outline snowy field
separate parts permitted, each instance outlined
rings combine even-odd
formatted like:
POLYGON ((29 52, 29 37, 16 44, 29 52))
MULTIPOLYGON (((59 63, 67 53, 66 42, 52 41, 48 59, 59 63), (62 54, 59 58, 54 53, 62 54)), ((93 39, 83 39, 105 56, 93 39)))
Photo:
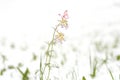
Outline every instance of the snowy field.
POLYGON ((30 72, 29 77, 31 78, 28 80, 39 80, 39 72, 35 74, 35 73, 39 68, 40 58, 41 54, 44 54, 47 47, 46 42, 50 40, 53 32, 53 27, 56 25, 59 18, 58 13, 62 13, 66 10, 68 10, 69 18, 68 22, 69 26, 68 30, 64 30, 65 36, 65 41, 61 44, 56 45, 55 50, 55 54, 52 59, 52 63, 54 67, 51 70, 51 80, 82 80, 83 75, 87 80, 120 80, 120 37, 120 0, 0 0, 0 80, 22 80, 22 74, 17 70, 18 65, 23 72, 28 68, 30 72))

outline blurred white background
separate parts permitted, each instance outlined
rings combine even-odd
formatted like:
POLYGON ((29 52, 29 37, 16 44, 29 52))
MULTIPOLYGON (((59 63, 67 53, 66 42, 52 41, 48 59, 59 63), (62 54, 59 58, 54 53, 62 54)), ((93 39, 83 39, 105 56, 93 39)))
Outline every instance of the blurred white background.
MULTIPOLYGON (((96 33, 96 32, 104 34, 108 34, 113 31, 114 32, 120 31, 120 27, 119 29, 120 23, 120 0, 0 0, 0 41, 4 40, 5 42, 8 47, 10 43, 14 43, 18 46, 24 46, 28 45, 31 49, 27 53, 34 51, 39 51, 40 46, 43 42, 44 45, 44 42, 49 40, 51 35, 52 35, 53 30, 52 26, 53 28, 57 23, 57 21, 59 18, 58 14, 61 13, 61 14, 65 11, 63 10, 68 10, 69 18, 69 28, 65 32, 66 39, 69 43, 78 44, 77 41, 83 41, 85 44, 82 45, 88 45, 90 42, 90 37, 93 37, 96 33)), ((9 54, 12 50, 8 48, 2 48, 2 46, 0 52, 3 52, 13 58, 10 63, 14 63, 14 61, 19 58, 14 56, 21 56, 18 54, 15 55, 15 53, 22 53, 17 50, 13 54, 9 54)), ((72 55, 69 55, 70 61, 69 62, 73 61, 71 58, 72 55)), ((83 52, 85 52, 87 47, 83 48, 83 52)), ((66 41, 65 43, 61 45, 67 45, 66 41)), ((97 79, 95 80, 101 80, 101 78, 97 79)), ((84 70, 83 74, 86 74, 84 70)), ((68 64, 67 68, 70 65, 68 64)), ((4 80, 6 79, 1 79, 4 80)), ((81 75, 82 76, 82 72, 81 75)))

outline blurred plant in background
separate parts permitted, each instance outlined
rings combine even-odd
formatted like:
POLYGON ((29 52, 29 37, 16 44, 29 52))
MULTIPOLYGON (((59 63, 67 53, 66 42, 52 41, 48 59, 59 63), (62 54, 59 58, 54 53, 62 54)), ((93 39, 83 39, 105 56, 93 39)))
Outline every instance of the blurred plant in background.
MULTIPOLYGON (((94 57, 91 53, 91 52, 90 50, 89 59, 91 72, 90 76, 93 78, 95 78, 97 73, 101 71, 102 69, 102 67, 106 66, 105 67, 104 69, 105 69, 109 72, 108 73, 110 76, 112 80, 116 80, 114 76, 115 76, 113 72, 111 72, 115 70, 111 69, 111 67, 117 67, 116 69, 120 67, 116 64, 119 60, 119 54, 120 56, 118 49, 119 51, 119 47, 120 39, 119 34, 113 34, 111 35, 105 35, 99 39, 94 41, 93 40, 94 49, 93 53, 94 51, 94 57), (116 65, 111 65, 114 64, 116 65)), ((98 36, 96 37, 101 37, 99 36, 98 36)), ((119 78, 119 76, 116 77, 119 78)), ((103 70, 103 72, 104 71, 106 70, 103 70)))

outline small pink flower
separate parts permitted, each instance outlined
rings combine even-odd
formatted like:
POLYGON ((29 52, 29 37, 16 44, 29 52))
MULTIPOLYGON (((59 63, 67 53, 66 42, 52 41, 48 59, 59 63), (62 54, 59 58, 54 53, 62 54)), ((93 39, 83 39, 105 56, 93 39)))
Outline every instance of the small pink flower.
POLYGON ((57 20, 59 21, 59 24, 57 24, 63 28, 65 27, 67 30, 68 26, 68 22, 67 19, 69 18, 68 15, 68 11, 66 9, 63 15, 59 14, 60 17, 61 15, 61 20, 57 20))
POLYGON ((60 13, 59 16, 61 16, 62 19, 68 19, 69 18, 68 13, 68 11, 66 9, 62 16, 60 13))

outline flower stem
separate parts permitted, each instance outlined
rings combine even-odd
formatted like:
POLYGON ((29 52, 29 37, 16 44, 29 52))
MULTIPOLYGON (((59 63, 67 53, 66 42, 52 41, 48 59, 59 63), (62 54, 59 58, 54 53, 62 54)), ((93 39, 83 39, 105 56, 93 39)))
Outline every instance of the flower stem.
POLYGON ((40 80, 42 80, 43 79, 46 68, 48 67, 48 71, 47 78, 46 80, 49 80, 50 73, 50 69, 51 67, 50 66, 52 54, 53 47, 54 45, 54 39, 55 41, 54 37, 55 39, 55 34, 57 31, 57 29, 59 25, 58 24, 54 30, 53 34, 52 39, 48 45, 48 47, 46 51, 47 54, 46 55, 45 65, 43 69, 43 71, 41 75, 40 80))

